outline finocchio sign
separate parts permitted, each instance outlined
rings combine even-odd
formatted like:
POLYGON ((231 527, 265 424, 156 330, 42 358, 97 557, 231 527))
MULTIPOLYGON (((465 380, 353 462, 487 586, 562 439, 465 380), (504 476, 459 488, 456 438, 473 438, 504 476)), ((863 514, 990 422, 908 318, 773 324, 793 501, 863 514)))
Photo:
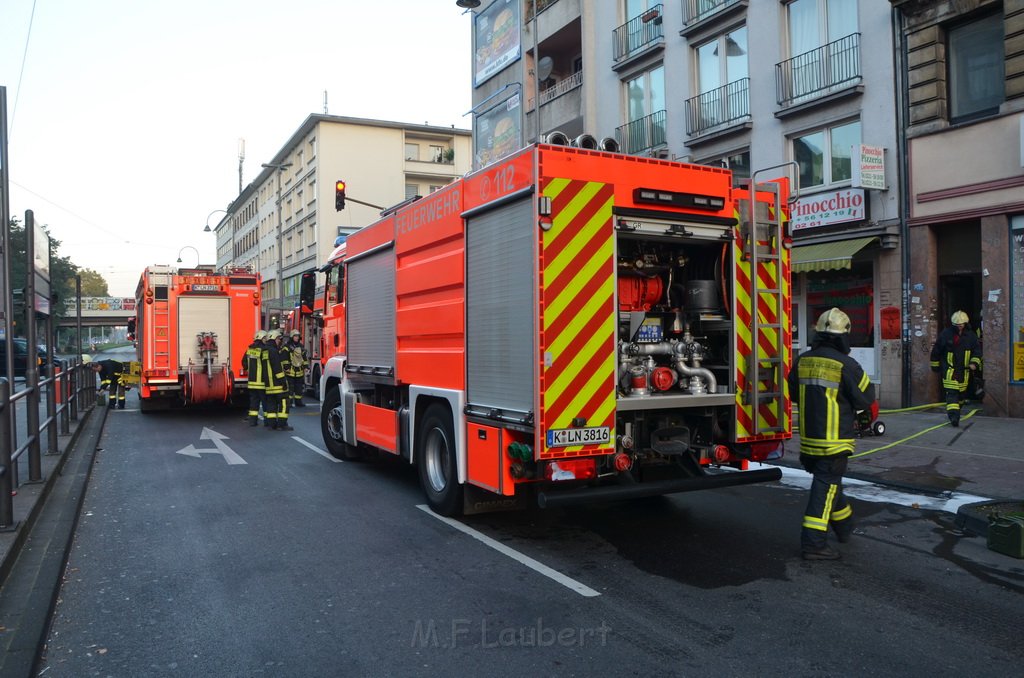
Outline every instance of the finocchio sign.
POLYGON ((866 218, 865 190, 850 188, 827 193, 822 193, 800 198, 792 208, 791 231, 804 229, 862 220, 866 218))

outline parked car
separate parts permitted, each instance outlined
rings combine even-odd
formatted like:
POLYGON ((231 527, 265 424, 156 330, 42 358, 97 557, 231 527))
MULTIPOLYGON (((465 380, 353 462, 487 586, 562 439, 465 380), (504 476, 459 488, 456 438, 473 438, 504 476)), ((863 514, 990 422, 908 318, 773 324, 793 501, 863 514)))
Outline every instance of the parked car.
MULTIPOLYGON (((28 353, 27 340, 21 337, 15 337, 11 339, 14 350, 14 378, 25 378, 26 374, 28 353)), ((50 376, 52 365, 59 364, 58 360, 49 358, 45 347, 40 346, 36 349, 40 367, 40 377, 50 376)), ((6 350, 6 342, 0 338, 0 376, 6 376, 7 363, 6 350)))

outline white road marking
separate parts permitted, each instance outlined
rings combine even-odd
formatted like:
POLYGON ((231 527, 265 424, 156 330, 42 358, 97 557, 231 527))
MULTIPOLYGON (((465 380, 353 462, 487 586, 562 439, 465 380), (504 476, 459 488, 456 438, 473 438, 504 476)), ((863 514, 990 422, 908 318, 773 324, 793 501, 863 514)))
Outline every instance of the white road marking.
POLYGON ((575 580, 481 533, 458 521, 436 514, 427 505, 417 505, 418 508, 427 514, 472 537, 482 543, 570 589, 586 597, 595 597, 601 595, 598 591, 594 590, 575 580))
POLYGON ((213 440, 216 449, 198 448, 191 444, 177 451, 175 453, 200 459, 202 454, 221 454, 228 465, 244 465, 248 463, 224 442, 227 437, 208 428, 204 427, 200 436, 200 440, 213 440))
MULTIPOLYGON (((945 493, 941 496, 934 496, 906 492, 890 488, 867 481, 850 478, 843 478, 843 490, 846 495, 862 500, 880 503, 890 503, 915 508, 943 511, 955 514, 960 506, 989 500, 988 498, 962 493, 953 492, 945 493)), ((780 484, 805 489, 810 488, 811 476, 805 470, 786 467, 780 467, 783 474, 780 484)))
POLYGON ((343 463, 344 460, 338 459, 332 456, 327 452, 297 436, 292 436, 292 439, 327 459, 332 462, 339 463, 343 463))

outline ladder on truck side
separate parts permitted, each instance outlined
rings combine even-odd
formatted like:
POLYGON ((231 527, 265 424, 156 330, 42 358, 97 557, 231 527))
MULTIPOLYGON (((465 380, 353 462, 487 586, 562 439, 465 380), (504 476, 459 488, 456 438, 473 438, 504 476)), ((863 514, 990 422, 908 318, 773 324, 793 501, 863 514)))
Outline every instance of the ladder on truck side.
POLYGON ((756 178, 759 171, 754 173, 748 185, 749 199, 743 202, 739 211, 743 258, 749 267, 751 310, 748 331, 752 347, 747 356, 746 386, 742 395, 743 403, 751 408, 751 432, 755 437, 787 432, 784 361, 786 336, 790 336, 788 312, 785 295, 789 284, 784 278, 783 256, 784 218, 782 188, 778 182, 757 183, 756 178), (769 194, 769 202, 757 199, 758 194, 769 194))

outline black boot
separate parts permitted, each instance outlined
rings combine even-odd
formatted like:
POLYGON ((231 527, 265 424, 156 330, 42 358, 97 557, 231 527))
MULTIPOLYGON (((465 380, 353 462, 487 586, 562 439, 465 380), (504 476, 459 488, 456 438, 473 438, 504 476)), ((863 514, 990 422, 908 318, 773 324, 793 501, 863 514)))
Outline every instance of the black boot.
POLYGON ((258 417, 250 417, 249 420, 249 424, 247 424, 251 427, 255 427, 259 425, 258 417))
POLYGON ((948 413, 949 423, 954 427, 958 427, 959 423, 960 416, 959 415, 959 411, 952 411, 948 413))
POLYGON ((841 554, 827 545, 820 547, 804 547, 802 550, 802 558, 805 560, 840 560, 841 554))
POLYGON ((277 430, 288 431, 292 431, 295 429, 286 422, 279 422, 276 428, 277 430))

